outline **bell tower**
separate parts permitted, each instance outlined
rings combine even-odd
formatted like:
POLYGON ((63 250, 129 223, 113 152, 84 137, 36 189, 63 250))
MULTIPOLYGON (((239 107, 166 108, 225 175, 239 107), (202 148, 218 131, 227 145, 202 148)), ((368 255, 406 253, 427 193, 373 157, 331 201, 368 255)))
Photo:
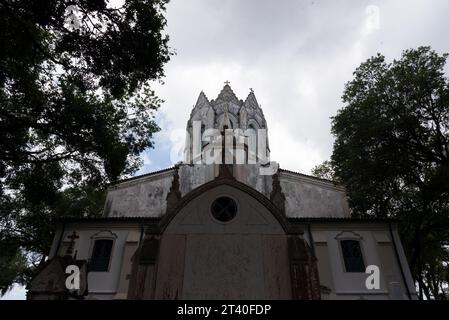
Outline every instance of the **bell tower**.
POLYGON ((185 152, 185 163, 204 164, 221 163, 222 138, 225 138, 227 164, 249 164, 264 163, 265 159, 269 157, 269 148, 267 134, 267 124, 263 112, 258 103, 252 88, 244 101, 237 98, 227 80, 224 86, 216 99, 210 100, 201 92, 187 122, 187 132, 185 152))

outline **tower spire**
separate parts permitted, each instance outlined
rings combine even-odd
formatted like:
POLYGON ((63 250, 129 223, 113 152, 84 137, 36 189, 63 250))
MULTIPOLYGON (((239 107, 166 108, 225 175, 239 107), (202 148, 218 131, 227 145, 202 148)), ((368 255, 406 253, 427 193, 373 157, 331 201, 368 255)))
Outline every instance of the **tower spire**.
POLYGON ((224 102, 229 102, 231 101, 238 105, 239 105, 239 101, 232 89, 230 85, 229 81, 224 81, 225 84, 223 88, 216 99, 216 100, 224 102))

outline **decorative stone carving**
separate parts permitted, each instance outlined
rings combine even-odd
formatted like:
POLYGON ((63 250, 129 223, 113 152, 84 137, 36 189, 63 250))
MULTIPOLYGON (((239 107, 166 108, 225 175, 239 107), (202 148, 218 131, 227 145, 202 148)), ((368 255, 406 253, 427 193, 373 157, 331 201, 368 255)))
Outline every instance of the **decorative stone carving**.
POLYGON ((285 214, 285 196, 283 192, 280 183, 279 174, 277 171, 272 177, 272 190, 270 195, 270 199, 273 203, 281 212, 281 213, 285 214))
POLYGON ((296 235, 288 236, 288 241, 290 260, 290 266, 292 287, 293 299, 300 300, 321 300, 321 291, 318 274, 317 265, 317 261, 306 241, 300 236, 296 235))
POLYGON ((160 236, 148 234, 143 241, 132 258, 132 269, 128 292, 128 299, 133 299, 138 300, 145 299, 154 299, 157 259, 159 251, 160 241, 160 236))
MULTIPOLYGON (((193 125, 194 121, 201 121, 201 125, 206 129, 213 129, 222 130, 225 125, 232 129, 240 129, 245 131, 251 122, 255 130, 260 129, 267 129, 266 121, 261 108, 257 101, 252 88, 245 101, 239 100, 227 82, 225 85, 215 100, 210 100, 210 102, 203 92, 201 92, 187 122, 187 130, 190 137, 186 140, 185 151, 186 156, 185 159, 188 164, 193 160, 191 156, 193 153, 193 144, 192 140, 193 132, 193 125)), ((269 153, 269 146, 267 142, 266 148, 269 153)))
POLYGON ((169 212, 173 210, 177 205, 179 202, 182 196, 181 197, 180 186, 178 170, 180 168, 176 166, 175 171, 173 177, 172 184, 166 198, 167 204, 167 206, 166 211, 169 212))

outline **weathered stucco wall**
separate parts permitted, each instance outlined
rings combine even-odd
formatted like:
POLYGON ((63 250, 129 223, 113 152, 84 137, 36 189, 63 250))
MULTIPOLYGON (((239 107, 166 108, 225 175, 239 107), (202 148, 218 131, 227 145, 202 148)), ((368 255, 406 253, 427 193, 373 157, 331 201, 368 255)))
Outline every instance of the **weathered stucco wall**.
POLYGON ((108 192, 104 209, 104 216, 112 217, 133 216, 159 217, 166 213, 166 198, 173 180, 173 169, 162 173, 125 182, 119 184, 110 188, 108 192))
POLYGON ((180 187, 181 195, 183 196, 192 190, 209 181, 213 180, 215 176, 215 169, 213 165, 181 165, 178 172, 180 180, 180 187))
MULTIPOLYGON (((96 223, 90 224, 78 224, 68 225, 65 230, 57 255, 63 256, 71 242, 70 235, 75 231, 79 237, 75 243, 73 250, 76 254, 77 259, 82 260, 90 260, 95 240, 100 239, 108 239, 113 240, 113 245, 109 267, 107 272, 96 272, 90 271, 88 274, 88 286, 89 294, 87 299, 121 299, 126 298, 128 287, 128 280, 126 276, 130 271, 131 262, 130 258, 135 251, 137 247, 140 236, 140 225, 125 224, 111 225, 96 223)), ((56 241, 52 249, 54 253, 58 245, 56 241)))
MULTIPOLYGON (((227 194, 237 200, 240 205, 239 215, 227 225, 215 222, 206 208, 211 197, 205 194, 189 204, 174 217, 162 238, 159 270, 164 270, 157 279, 156 297, 162 298, 169 288, 178 291, 178 297, 189 298, 219 297, 246 298, 254 297, 276 299, 290 299, 289 267, 286 244, 282 229, 272 215, 247 195, 225 186, 208 191, 218 195, 227 194), (226 276, 229 282, 235 290, 227 290, 224 283, 220 283, 226 276), (236 270, 246 269, 239 274, 229 273, 230 268, 236 270), (258 212, 259 221, 255 221, 251 212, 258 212), (191 208, 204 208, 196 211, 191 208)), ((413 299, 417 299, 413 282, 395 226, 391 234, 388 223, 356 223, 349 221, 311 223, 309 231, 303 236, 313 246, 317 259, 320 283, 328 291, 322 291, 322 299, 408 299, 406 282, 413 299), (364 284, 369 274, 346 272, 340 242, 347 239, 360 241, 364 264, 378 266, 380 273, 380 289, 368 290, 364 284), (400 263, 402 264, 405 278, 401 275, 400 263)), ((119 221, 112 223, 87 221, 83 223, 67 223, 62 236, 59 228, 51 252, 63 257, 72 239, 68 237, 75 231, 79 237, 75 242, 74 249, 78 259, 90 260, 94 241, 98 239, 110 239, 114 240, 108 272, 90 272, 88 276, 89 295, 85 299, 123 299, 127 297, 131 260, 142 236, 141 223, 119 221)))
MULTIPOLYGON (((329 292, 322 295, 323 299, 339 300, 344 299, 383 299, 408 300, 407 285, 413 298, 415 298, 414 286, 409 270, 405 261, 398 261, 405 257, 402 248, 395 238, 396 244, 394 244, 387 224, 343 224, 333 225, 329 223, 310 226, 313 235, 315 251, 318 262, 318 267, 321 286, 328 288, 329 292), (349 239, 359 241, 365 266, 373 265, 379 267, 380 289, 367 289, 365 282, 369 274, 362 272, 345 272, 344 260, 340 241, 349 239), (403 264, 403 269, 406 280, 401 275, 399 263, 403 264), (398 258, 395 253, 394 245, 398 246, 398 258)), ((397 234, 398 230, 394 229, 393 234, 397 234)))
POLYGON ((286 198, 286 213, 287 217, 350 217, 349 209, 344 188, 332 185, 332 183, 297 174, 281 171, 280 180, 282 190, 286 198))
POLYGON ((177 290, 180 299, 291 299, 289 263, 287 253, 287 241, 283 228, 273 215, 259 202, 244 192, 230 186, 222 185, 207 191, 188 203, 172 220, 165 231, 162 241, 162 248, 159 254, 159 260, 158 277, 156 289, 156 298, 163 298, 164 292, 177 290), (236 201, 238 210, 236 217, 227 223, 215 220, 210 213, 211 202, 219 196, 228 196, 236 201), (175 287, 171 287, 176 278, 180 278, 175 287), (182 249, 173 254, 173 247, 182 249), (176 245, 166 245, 170 243, 176 243, 176 245))
MULTIPOLYGON (((344 188, 334 185, 330 182, 299 174, 281 170, 280 175, 281 186, 286 198, 286 217, 346 217, 350 215, 344 188)), ((111 187, 108 193, 104 210, 104 216, 116 217, 125 216, 135 216, 160 217, 166 213, 166 198, 173 180, 174 169, 122 182, 111 187)), ((180 184, 180 191, 182 196, 203 184, 213 180, 218 172, 218 167, 214 165, 180 165, 178 172, 180 184)), ((259 165, 235 165, 234 174, 237 180, 247 184, 269 198, 272 188, 272 175, 259 175, 259 165)))

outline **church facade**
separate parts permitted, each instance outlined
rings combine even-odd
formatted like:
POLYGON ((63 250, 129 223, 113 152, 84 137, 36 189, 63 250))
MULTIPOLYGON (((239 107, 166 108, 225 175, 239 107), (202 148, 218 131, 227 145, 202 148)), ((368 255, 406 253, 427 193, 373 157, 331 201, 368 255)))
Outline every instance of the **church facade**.
POLYGON ((211 101, 201 92, 187 124, 186 160, 170 168, 121 181, 109 187, 102 218, 67 218, 61 221, 56 232, 48 260, 28 286, 28 299, 334 299, 416 299, 414 285, 397 230, 397 221, 388 219, 364 219, 351 217, 344 188, 332 182, 283 169, 269 159, 269 145, 267 137, 267 122, 252 90, 244 101, 237 98, 227 82, 216 99, 211 101), (72 269, 76 271, 77 281, 67 283, 72 269))

